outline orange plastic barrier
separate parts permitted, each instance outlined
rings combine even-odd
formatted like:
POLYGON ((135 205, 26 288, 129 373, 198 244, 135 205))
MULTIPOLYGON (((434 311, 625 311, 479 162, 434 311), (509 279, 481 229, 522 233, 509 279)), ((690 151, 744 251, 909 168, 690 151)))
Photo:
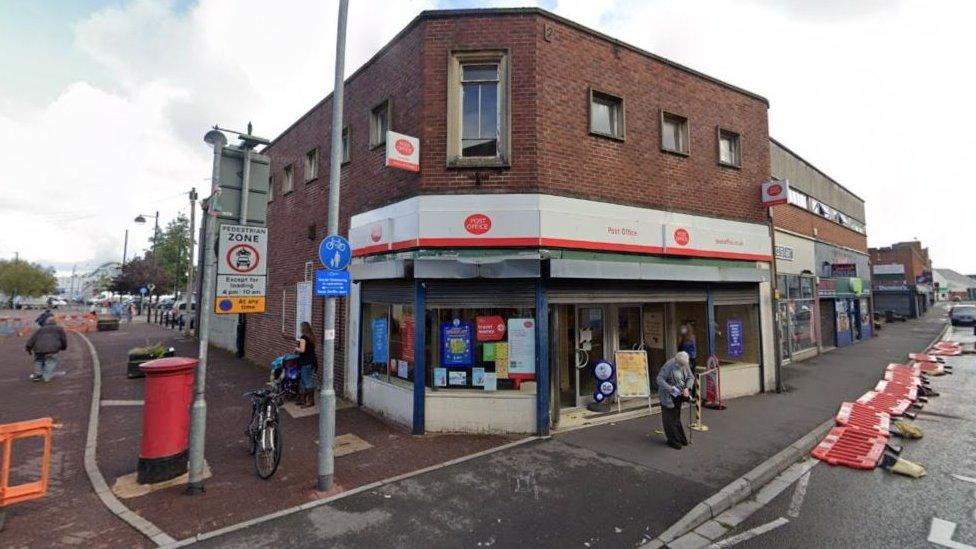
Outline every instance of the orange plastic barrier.
POLYGON ((49 475, 51 451, 53 418, 41 418, 39 419, 0 425, 0 447, 2 447, 2 464, 0 464, 0 507, 44 497, 47 491, 49 475), (14 441, 34 437, 42 437, 44 445, 43 455, 39 480, 14 486, 9 485, 11 451, 14 441))

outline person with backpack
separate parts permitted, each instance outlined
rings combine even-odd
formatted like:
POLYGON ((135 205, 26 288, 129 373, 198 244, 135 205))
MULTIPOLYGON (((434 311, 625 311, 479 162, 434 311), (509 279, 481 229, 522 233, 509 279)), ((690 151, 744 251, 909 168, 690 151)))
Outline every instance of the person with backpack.
POLYGON ((56 319, 51 316, 46 319, 45 324, 33 333, 26 344, 26 351, 33 354, 35 366, 35 372, 30 376, 30 380, 35 382, 39 381, 50 382, 54 375, 58 362, 57 353, 67 349, 67 338, 64 329, 56 323, 56 319))
POLYGON ((46 324, 47 320, 53 316, 53 314, 49 308, 45 307, 40 315, 35 319, 35 323, 40 327, 42 327, 46 324))
POLYGON ((315 335, 309 322, 302 322, 300 326, 301 336, 295 351, 299 356, 298 362, 301 374, 301 393, 299 397, 298 404, 303 407, 309 407, 314 406, 314 395, 316 384, 315 385, 314 373, 317 369, 317 359, 315 351, 315 335))

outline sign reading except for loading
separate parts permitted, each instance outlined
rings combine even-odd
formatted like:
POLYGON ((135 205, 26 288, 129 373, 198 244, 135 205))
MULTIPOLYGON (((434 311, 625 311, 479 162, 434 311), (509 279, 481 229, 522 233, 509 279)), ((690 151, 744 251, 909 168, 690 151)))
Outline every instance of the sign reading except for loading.
POLYGON ((219 314, 256 313, 265 311, 268 229, 263 227, 223 224, 220 228, 218 251, 218 264, 215 303, 215 312, 219 314))

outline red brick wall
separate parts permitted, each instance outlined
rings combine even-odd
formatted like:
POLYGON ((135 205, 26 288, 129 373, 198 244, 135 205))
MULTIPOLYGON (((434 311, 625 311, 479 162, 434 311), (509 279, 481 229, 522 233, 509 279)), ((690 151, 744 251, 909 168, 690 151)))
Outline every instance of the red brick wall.
POLYGON ((920 245, 915 250, 911 244, 897 244, 891 247, 879 248, 870 248, 871 265, 884 264, 902 264, 905 268, 905 280, 909 283, 915 283, 916 279, 922 275, 924 271, 931 270, 927 262, 927 249, 922 249, 920 245))
MULTIPOLYGON (((344 121, 351 129, 351 162, 342 168, 340 234, 346 234, 349 216, 418 194, 517 192, 541 192, 757 222, 766 220, 759 201, 759 185, 770 173, 766 103, 652 59, 536 13, 519 13, 423 19, 408 29, 346 83, 344 121), (512 167, 485 171, 489 177, 479 185, 470 170, 446 168, 446 114, 448 54, 454 48, 507 48, 511 54, 512 167), (368 149, 368 112, 386 97, 392 99, 392 130, 421 137, 421 174, 384 168, 384 148, 368 149), (625 98, 626 141, 620 142, 588 135, 588 91, 589 85, 625 98), (660 151, 660 112, 662 108, 689 118, 691 133, 691 155, 684 158, 660 151), (728 168, 717 165, 717 125, 741 134, 742 169, 728 168), (551 42, 543 39, 546 26, 552 27, 551 42)), ((272 157, 273 201, 269 206, 269 250, 268 313, 248 316, 248 356, 262 364, 291 349, 293 316, 286 318, 286 334, 282 334, 282 289, 294 292, 295 283, 304 279, 304 263, 317 260, 317 244, 325 234, 332 101, 328 97, 283 133, 266 151, 272 157), (304 153, 316 146, 320 149, 319 178, 307 184, 304 180, 304 153), (283 168, 290 163, 295 171, 294 192, 281 196, 283 168), (315 225, 313 238, 308 237, 308 226, 315 225)), ((341 388, 345 360, 343 319, 337 320, 336 388, 341 388)), ((315 332, 321 336, 322 299, 314 299, 315 332)))
POLYGON ((777 227, 810 237, 815 237, 820 241, 852 249, 864 253, 868 253, 867 236, 828 220, 811 212, 791 204, 785 204, 772 207, 774 224, 777 227))

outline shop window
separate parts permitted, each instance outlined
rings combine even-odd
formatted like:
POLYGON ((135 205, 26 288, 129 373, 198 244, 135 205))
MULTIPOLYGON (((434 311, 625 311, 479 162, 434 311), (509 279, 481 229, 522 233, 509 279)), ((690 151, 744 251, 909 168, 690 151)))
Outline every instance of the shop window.
POLYGON ((703 365, 708 355, 708 339, 707 306, 706 302, 677 302, 675 306, 674 331, 676 335, 675 346, 676 351, 683 351, 682 342, 694 360, 692 365, 703 365), (683 326, 686 333, 681 334, 683 326))
POLYGON ((590 133, 620 140, 624 140, 624 102, 622 98, 606 93, 590 89, 590 133))
POLYGON ((412 304, 390 304, 362 303, 362 372, 363 376, 391 383, 412 387, 415 363, 414 340, 415 321, 412 304))
POLYGON ((799 277, 800 289, 800 293, 797 297, 803 299, 812 299, 814 296, 814 278, 811 276, 803 276, 799 277))
POLYGON ((449 166, 507 165, 510 157, 509 120, 509 84, 508 52, 504 50, 476 52, 452 52, 449 64, 447 159, 449 166))
POLYGON ((390 100, 386 100, 371 109, 369 118, 370 138, 370 147, 375 148, 381 145, 385 144, 387 131, 390 130, 390 100))
POLYGON ((790 188, 788 192, 788 202, 801 208, 805 209, 809 209, 808 199, 807 195, 795 189, 790 188))
POLYGON ((305 170, 305 182, 308 183, 314 180, 318 177, 319 163, 319 149, 317 148, 311 150, 306 153, 304 166, 305 170))
POLYGON ((348 126, 347 126, 342 129, 342 160, 342 164, 348 163, 351 159, 350 144, 350 130, 348 126))
POLYGON ((759 323, 758 304, 740 304, 738 305, 718 305, 714 307, 716 324, 715 331, 717 354, 721 364, 733 364, 738 363, 759 364, 759 323))
POLYGON ((788 292, 787 297, 792 298, 800 297, 801 294, 800 289, 800 277, 793 275, 787 275, 787 284, 788 292))
POLYGON ((664 151, 676 153, 684 155, 688 155, 690 150, 689 145, 688 119, 682 116, 662 111, 661 118, 661 146, 664 151))
POLYGON ((282 194, 287 194, 293 191, 294 186, 293 179, 293 165, 289 165, 284 168, 282 191, 282 194))
POLYGON ((813 307, 817 305, 813 299, 802 299, 800 300, 793 300, 787 303, 789 319, 789 337, 790 347, 792 354, 816 347, 816 341, 814 327, 813 307))
POLYGON ((719 163, 726 166, 735 167, 741 167, 740 138, 739 134, 731 131, 719 128, 718 131, 718 147, 719 163))
POLYGON ((427 339, 428 375, 426 385, 433 390, 463 390, 492 391, 515 390, 518 385, 526 381, 536 381, 535 308, 439 308, 428 310, 427 339))

